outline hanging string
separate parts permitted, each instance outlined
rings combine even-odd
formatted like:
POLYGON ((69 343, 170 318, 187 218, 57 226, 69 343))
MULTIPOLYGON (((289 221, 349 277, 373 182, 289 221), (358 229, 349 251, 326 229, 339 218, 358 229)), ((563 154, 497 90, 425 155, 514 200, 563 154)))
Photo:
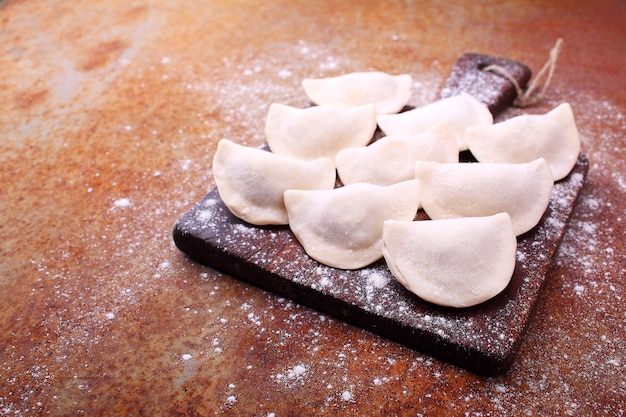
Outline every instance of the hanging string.
POLYGON ((507 79, 514 85, 517 95, 516 99, 514 100, 513 105, 521 108, 530 106, 538 103, 543 97, 551 82, 559 55, 562 48, 563 41, 560 37, 553 48, 551 49, 549 58, 525 92, 521 88, 518 83, 508 70, 501 66, 497 65, 490 65, 482 69, 497 73, 507 79), (548 76, 541 90, 533 96, 535 89, 539 86, 539 81, 543 76, 546 71, 548 71, 548 76))

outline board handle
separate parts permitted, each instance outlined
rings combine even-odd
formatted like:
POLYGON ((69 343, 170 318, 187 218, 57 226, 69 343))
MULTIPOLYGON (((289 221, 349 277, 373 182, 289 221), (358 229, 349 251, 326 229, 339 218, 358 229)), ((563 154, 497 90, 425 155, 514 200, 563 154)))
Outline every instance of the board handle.
POLYGON ((452 97, 466 92, 487 105, 494 117, 499 114, 512 104, 517 95, 516 89, 513 83, 498 73, 483 70, 488 66, 496 65, 505 69, 517 82, 521 88, 525 87, 531 77, 531 71, 525 64, 509 59, 475 53, 464 53, 457 61, 451 70, 450 74, 440 94, 440 99, 452 97))

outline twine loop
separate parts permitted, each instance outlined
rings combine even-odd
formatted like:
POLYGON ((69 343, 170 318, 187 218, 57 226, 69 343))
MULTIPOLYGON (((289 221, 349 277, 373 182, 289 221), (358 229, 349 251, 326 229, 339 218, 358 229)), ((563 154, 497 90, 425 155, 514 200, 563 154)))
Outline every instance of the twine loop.
POLYGON ((498 65, 489 65, 482 69, 485 71, 490 71, 502 76, 514 85, 517 95, 513 103, 514 106, 522 108, 537 104, 543 97, 551 82, 555 70, 558 57, 562 48, 563 41, 560 37, 551 51, 548 60, 539 72, 526 91, 523 91, 516 80, 506 68, 498 65), (538 93, 534 94, 539 85, 539 81, 543 76, 546 71, 548 71, 547 79, 542 88, 538 93))

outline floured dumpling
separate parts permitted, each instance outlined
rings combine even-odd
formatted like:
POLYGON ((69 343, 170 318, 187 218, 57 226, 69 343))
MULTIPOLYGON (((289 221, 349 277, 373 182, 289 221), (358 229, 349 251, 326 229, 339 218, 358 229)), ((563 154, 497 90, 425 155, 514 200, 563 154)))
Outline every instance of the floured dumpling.
POLYGON ((315 79, 303 79, 302 84, 306 94, 316 105, 348 105, 353 106, 374 103, 377 113, 398 113, 407 103, 411 93, 412 77, 407 74, 393 76, 383 72, 355 72, 334 77, 315 79))
POLYGON ((218 148, 213 160, 213 173, 220 196, 231 212, 240 219, 255 225, 276 224, 288 224, 288 218, 283 201, 283 192, 288 189, 333 189, 337 177, 333 161, 327 157, 312 161, 304 161, 276 154, 259 149, 236 144, 224 138, 218 144, 218 148))
POLYGON ((509 216, 505 213, 499 213, 492 216, 407 222, 403 221, 389 220, 384 223, 383 240, 383 254, 389 268, 396 279, 409 290, 424 300, 438 305, 456 307, 468 307, 484 302, 501 292, 509 283, 515 267, 517 243, 509 216))
POLYGON ((340 179, 345 184, 360 182, 366 182, 381 185, 388 185, 415 178, 415 161, 420 160, 443 162, 458 162, 458 149, 453 133, 446 125, 438 124, 421 134, 413 135, 385 136, 367 147, 357 147, 344 149, 336 155, 336 165, 340 179))
POLYGON ((541 157, 548 160, 555 182, 567 176, 576 163, 580 150, 580 140, 571 106, 567 103, 563 103, 544 115, 522 115, 488 126, 470 128, 467 132, 467 138, 470 150, 479 162, 498 162, 519 163, 528 162, 541 157))
POLYGON ((294 234, 309 256, 323 264, 340 269, 357 269, 368 265, 382 257, 382 240, 383 222, 388 219, 411 220, 415 217, 419 202, 419 184, 415 179, 386 187, 363 183, 353 184, 327 191, 313 191, 287 190, 283 195, 289 218, 289 224, 294 234))
POLYGON ((487 106, 467 93, 463 93, 457 96, 443 99, 432 103, 400 114, 378 115, 377 122, 383 132, 387 135, 416 134, 422 133, 435 124, 443 123, 452 128, 460 151, 467 150, 468 146, 465 136, 465 130, 471 126, 487 126, 493 124, 493 117, 487 106))
POLYGON ((523 164, 485 163, 476 163, 446 164, 418 161, 415 165, 415 178, 420 181, 421 189, 420 203, 431 219, 445 219, 461 217, 489 216, 501 212, 507 212, 511 218, 515 234, 519 235, 533 228, 541 219, 549 203, 554 183, 550 169, 545 159, 541 158, 532 162, 523 164))
POLYGON ((270 106, 266 120, 265 131, 267 141, 272 152, 305 160, 311 160, 326 157, 333 159, 338 151, 344 148, 367 145, 370 141, 376 128, 376 113, 373 103, 360 106, 316 106, 308 108, 297 108, 275 103, 270 106))

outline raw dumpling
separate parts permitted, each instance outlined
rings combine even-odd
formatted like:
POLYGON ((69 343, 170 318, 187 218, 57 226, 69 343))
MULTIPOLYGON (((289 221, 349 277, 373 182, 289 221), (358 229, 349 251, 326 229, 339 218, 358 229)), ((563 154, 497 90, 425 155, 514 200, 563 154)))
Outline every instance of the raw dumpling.
POLYGON ((420 160, 443 162, 458 162, 458 149, 453 133, 446 125, 438 124, 421 134, 415 135, 385 136, 367 147, 347 148, 337 153, 335 161, 339 177, 345 185, 358 182, 367 182, 379 185, 388 185, 415 178, 415 161, 420 160))
POLYGON ((555 182, 567 176, 576 163, 580 150, 580 140, 571 106, 567 103, 563 103, 544 115, 522 115, 488 126, 470 128, 467 132, 467 138, 470 150, 479 162, 498 162, 519 163, 528 162, 541 157, 545 158, 549 163, 555 182))
POLYGON ((311 160, 326 157, 333 159, 339 150, 350 147, 367 145, 372 138, 376 127, 376 113, 373 103, 360 106, 316 106, 308 108, 297 108, 275 103, 270 106, 266 120, 265 131, 267 141, 272 152, 305 160, 311 160))
POLYGON ((377 122, 383 132, 387 135, 416 134, 422 133, 435 124, 443 123, 449 126, 453 131, 460 151, 467 150, 468 146, 465 136, 465 129, 471 126, 487 126, 493 124, 493 117, 487 106, 467 93, 463 93, 457 96, 443 99, 432 103, 400 114, 378 115, 377 122))
POLYGON ((409 290, 426 301, 443 306, 458 307, 468 307, 484 302, 501 292, 509 283, 515 267, 517 243, 509 216, 505 213, 499 213, 492 216, 439 220, 416 221, 412 222, 389 220, 384 223, 383 240, 383 254, 389 268, 396 279, 409 290))
POLYGON ((386 187, 363 183, 353 184, 327 191, 311 191, 289 190, 285 192, 284 199, 289 217, 289 224, 294 234, 309 256, 323 264, 340 269, 357 269, 368 265, 382 257, 382 234, 384 221, 390 219, 411 220, 415 217, 419 202, 419 184, 415 179, 386 187))
POLYGON ((335 183, 336 175, 333 161, 327 157, 313 161, 304 161, 275 154, 259 149, 236 144, 223 138, 218 144, 218 148, 213 160, 213 173, 220 196, 231 212, 240 219, 255 225, 276 224, 288 224, 288 218, 283 201, 283 192, 288 189, 332 189, 335 183))
POLYGON ((377 113, 398 113, 407 103, 411 93, 412 77, 407 74, 394 76, 381 72, 355 72, 334 77, 318 79, 303 79, 302 84, 306 94, 316 105, 351 105, 351 106, 375 103, 377 113))
POLYGON ((445 219, 461 217, 489 216, 501 212, 507 212, 511 218, 515 234, 519 235, 533 228, 541 219, 549 203, 554 183, 550 169, 545 159, 541 158, 527 164, 478 163, 444 164, 418 161, 415 165, 415 178, 420 181, 421 189, 420 203, 431 219, 445 219))

